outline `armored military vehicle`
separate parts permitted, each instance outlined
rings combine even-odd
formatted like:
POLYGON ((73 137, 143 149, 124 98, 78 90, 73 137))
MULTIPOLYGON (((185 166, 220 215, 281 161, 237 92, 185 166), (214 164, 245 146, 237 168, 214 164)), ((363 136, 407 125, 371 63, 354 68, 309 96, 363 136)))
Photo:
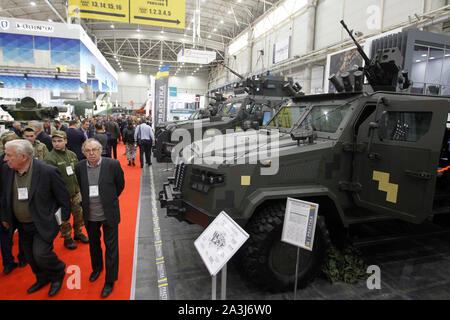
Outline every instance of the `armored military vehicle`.
MULTIPOLYGON (((58 117, 59 112, 66 112, 68 108, 63 106, 53 107, 48 107, 37 103, 33 98, 29 97, 25 97, 20 100, 21 101, 14 104, 4 104, 0 105, 0 106, 4 111, 9 113, 14 119, 14 121, 17 121, 25 123, 32 120, 42 120, 53 119, 58 117)), ((4 123, 6 127, 12 126, 12 121, 5 121, 4 123)))
POLYGON ((293 84, 292 79, 281 77, 264 77, 249 78, 235 84, 233 90, 236 96, 225 101, 219 100, 213 107, 208 109, 209 116, 203 116, 201 120, 190 120, 179 123, 175 122, 164 129, 159 129, 156 138, 156 143, 155 156, 158 162, 171 162, 171 154, 174 147, 180 142, 179 140, 173 141, 172 136, 176 129, 185 129, 190 133, 191 141, 195 141, 194 128, 198 126, 202 132, 201 137, 206 133, 219 131, 223 133, 227 130, 245 130, 249 128, 257 128, 269 120, 278 109, 281 103, 289 97, 300 92, 301 88, 298 84, 293 84))
MULTIPOLYGON (((237 254, 240 267, 252 282, 271 290, 292 289, 295 281, 296 248, 280 241, 287 197, 300 199, 319 204, 319 214, 314 240, 313 251, 301 250, 298 283, 302 288, 317 275, 325 258, 327 248, 337 235, 345 234, 353 227, 389 220, 403 221, 408 224, 420 224, 431 218, 450 213, 450 162, 448 142, 450 135, 447 119, 450 109, 450 99, 446 97, 415 95, 403 91, 410 85, 406 71, 401 70, 401 56, 396 48, 380 50, 371 61, 365 55, 366 65, 351 75, 331 79, 337 84, 338 93, 295 97, 282 107, 266 126, 256 132, 257 142, 252 144, 241 143, 231 148, 245 150, 230 157, 205 156, 197 141, 190 146, 193 156, 177 163, 175 173, 159 194, 161 207, 167 209, 167 215, 180 220, 207 226, 221 211, 225 211, 249 233, 250 237, 237 254), (370 85, 361 85, 361 75, 358 71, 362 71, 370 85), (257 164, 241 161, 258 156, 257 164), (277 138, 268 142, 267 137, 272 135, 277 138), (260 152, 270 146, 271 151, 260 152)), ((231 150, 224 149, 223 154, 231 150)))

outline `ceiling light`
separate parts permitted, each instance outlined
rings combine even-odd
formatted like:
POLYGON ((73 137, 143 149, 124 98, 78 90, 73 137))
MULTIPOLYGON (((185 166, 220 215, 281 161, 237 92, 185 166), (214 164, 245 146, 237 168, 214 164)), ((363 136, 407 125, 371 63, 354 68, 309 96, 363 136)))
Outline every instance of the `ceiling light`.
POLYGON ((208 38, 211 38, 211 35, 208 35, 208 38))
POLYGON ((228 10, 228 14, 231 14, 233 12, 230 10, 228 10))
POLYGON ((33 1, 31 1, 30 4, 32 6, 36 6, 36 3, 33 1))
POLYGON ((431 57, 428 59, 433 60, 435 59, 435 57, 431 57))
POLYGON ((139 28, 135 31, 140 32, 141 30, 139 28))
POLYGON ((214 27, 213 32, 216 32, 217 30, 217 28, 215 28, 214 27))
POLYGON ((428 55, 426 54, 422 54, 422 57, 426 57, 428 55))
POLYGON ((445 57, 449 57, 450 55, 450 54, 445 54, 445 57))
POLYGON ((164 32, 164 30, 161 30, 161 34, 165 33, 164 32))
POLYGON ((48 22, 53 22, 53 20, 52 19, 48 19, 48 22))
POLYGON ((111 24, 111 28, 115 29, 113 28, 115 28, 113 24, 111 24))
POLYGON ((220 23, 223 24, 224 22, 224 20, 221 20, 220 23))

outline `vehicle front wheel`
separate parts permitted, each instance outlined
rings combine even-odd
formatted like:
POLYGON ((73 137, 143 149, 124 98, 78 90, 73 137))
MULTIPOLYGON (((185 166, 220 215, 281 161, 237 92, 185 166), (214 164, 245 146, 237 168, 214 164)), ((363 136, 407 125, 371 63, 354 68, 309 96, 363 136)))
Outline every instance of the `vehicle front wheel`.
MULTIPOLYGON (((244 244, 239 253, 238 259, 240 259, 242 270, 247 277, 258 286, 264 289, 275 292, 291 290, 294 289, 297 252, 297 247, 281 241, 281 236, 285 212, 285 203, 281 202, 264 207, 252 217, 246 228, 250 236, 247 242, 244 244)), ((326 252, 330 242, 329 234, 325 224, 324 217, 319 216, 317 220, 316 229, 313 244, 313 252, 300 248, 299 253, 298 287, 303 288, 319 273, 326 256, 326 252)))

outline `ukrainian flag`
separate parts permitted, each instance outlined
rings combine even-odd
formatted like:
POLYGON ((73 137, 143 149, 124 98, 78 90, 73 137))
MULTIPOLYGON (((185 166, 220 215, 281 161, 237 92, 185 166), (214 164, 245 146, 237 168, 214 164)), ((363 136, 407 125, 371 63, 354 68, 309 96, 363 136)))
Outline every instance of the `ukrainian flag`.
POLYGON ((158 71, 157 76, 156 74, 156 79, 158 79, 164 77, 168 77, 169 75, 170 65, 168 65, 161 67, 158 71))

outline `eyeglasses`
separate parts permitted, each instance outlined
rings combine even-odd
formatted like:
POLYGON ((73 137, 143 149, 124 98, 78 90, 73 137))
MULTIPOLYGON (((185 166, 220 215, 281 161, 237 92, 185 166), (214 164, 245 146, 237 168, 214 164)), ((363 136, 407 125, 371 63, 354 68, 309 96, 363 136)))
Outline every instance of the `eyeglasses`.
POLYGON ((94 153, 100 150, 99 148, 95 148, 93 149, 85 149, 84 152, 87 153, 94 153))

